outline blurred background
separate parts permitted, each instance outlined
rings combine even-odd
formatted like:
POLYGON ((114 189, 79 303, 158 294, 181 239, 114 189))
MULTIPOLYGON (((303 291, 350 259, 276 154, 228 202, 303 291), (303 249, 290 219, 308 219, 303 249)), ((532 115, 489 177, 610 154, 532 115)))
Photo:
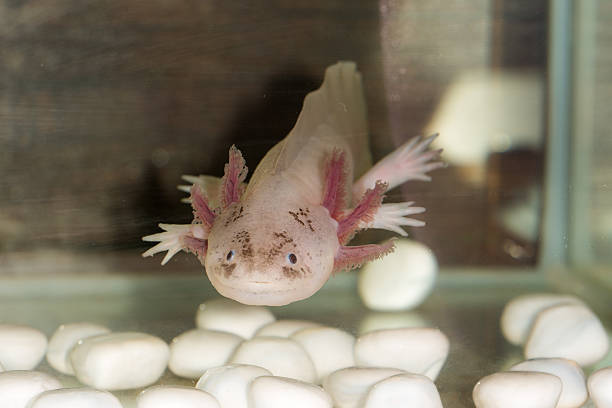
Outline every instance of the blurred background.
MULTIPOLYGON (((81 273, 203 273, 195 258, 180 254, 162 269, 159 257, 142 260, 139 255, 148 247, 139 238, 157 231, 158 222, 189 223, 191 212, 176 187, 182 174, 222 175, 229 145, 236 144, 243 152, 251 172, 267 150, 286 135, 295 122, 305 95, 319 86, 326 66, 341 60, 355 60, 364 78, 374 158, 380 158, 413 135, 441 132, 437 142, 449 167, 433 172, 433 183, 413 182, 391 192, 389 200, 412 200, 428 209, 421 217, 428 225, 408 232, 432 248, 443 268, 520 267, 534 270, 546 256, 551 263, 573 261, 598 264, 611 260, 612 203, 609 123, 612 80, 610 62, 612 3, 593 0, 577 1, 567 28, 574 34, 569 89, 571 102, 563 131, 570 136, 561 139, 552 131, 550 35, 551 2, 543 0, 332 0, 233 2, 193 0, 101 1, 52 0, 0 1, 0 275, 32 275, 81 273), (546 249, 546 239, 557 240, 561 253, 546 249), (556 183, 557 196, 550 196, 550 183, 556 183), (559 148, 566 153, 552 157, 550 151, 559 148), (547 211, 558 210, 547 221, 547 211)), ((383 239, 385 235, 375 234, 361 239, 383 239)))

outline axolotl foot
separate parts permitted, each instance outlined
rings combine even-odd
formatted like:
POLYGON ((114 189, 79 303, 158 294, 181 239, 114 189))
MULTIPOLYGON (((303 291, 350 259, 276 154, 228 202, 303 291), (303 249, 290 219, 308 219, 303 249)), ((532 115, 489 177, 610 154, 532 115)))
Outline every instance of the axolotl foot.
POLYGON ((434 134, 425 138, 419 136, 412 138, 379 161, 369 170, 354 183, 352 192, 355 199, 361 197, 366 190, 373 187, 377 181, 381 180, 387 183, 389 190, 406 182, 412 180, 430 181, 431 177, 427 173, 436 169, 446 167, 446 164, 440 160, 440 155, 443 149, 431 150, 427 149, 439 134, 434 134))
POLYGON ((152 256, 157 253, 167 251, 161 263, 163 266, 176 254, 182 250, 185 250, 194 253, 199 259, 203 260, 206 256, 207 244, 206 238, 207 234, 201 224, 159 224, 159 226, 164 232, 154 234, 143 237, 142 240, 148 242, 159 242, 141 255, 144 257, 152 256))

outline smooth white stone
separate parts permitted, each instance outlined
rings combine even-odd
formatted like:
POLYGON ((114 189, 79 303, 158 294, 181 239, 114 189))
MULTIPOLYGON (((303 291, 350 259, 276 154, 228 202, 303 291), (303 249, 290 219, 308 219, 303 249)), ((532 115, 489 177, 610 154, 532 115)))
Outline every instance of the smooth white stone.
POLYGON ((405 311, 401 312, 371 312, 365 315, 361 321, 359 327, 359 334, 362 334, 378 330, 388 329, 409 328, 419 328, 430 327, 433 325, 425 319, 422 315, 415 311, 405 311))
POLYGON ((0 407, 5 408, 25 408, 30 400, 37 395, 45 391, 61 388, 61 383, 55 378, 47 374, 35 371, 28 371, 16 370, 14 371, 7 371, 0 374, 0 407))
POLYGON ((283 319, 273 322, 262 327, 256 332, 255 336, 280 337, 288 337, 300 330, 308 328, 320 327, 321 325, 312 321, 283 319))
POLYGON ((120 390, 144 387, 149 385, 158 380, 165 370, 169 356, 169 349, 167 344, 157 337, 145 333, 129 332, 118 332, 86 338, 80 341, 69 354, 77 379, 82 383, 95 388, 110 390, 120 390))
POLYGON ((262 337, 264 336, 245 341, 237 348, 234 354, 230 359, 230 364, 245 364, 254 365, 265 368, 270 371, 273 375, 291 378, 308 382, 314 382, 316 379, 316 372, 312 361, 302 346, 293 340, 279 337, 262 337))
POLYGON ((256 378, 262 376, 270 376, 271 372, 261 367, 250 365, 228 365, 212 368, 206 371, 196 384, 196 388, 206 391, 215 397, 223 408, 248 408, 248 388, 251 382, 256 378))
POLYGON ((47 345, 47 339, 45 335, 38 330, 28 326, 5 324, 0 324, 0 361, 5 370, 30 370, 36 367, 44 357, 47 345))
POLYGON ((310 357, 314 365, 317 374, 317 378, 316 382, 320 384, 327 375, 334 371, 348 367, 355 366, 355 362, 353 350, 355 341, 354 336, 342 330, 329 327, 316 327, 299 330, 289 337, 299 343, 306 351, 310 357))
POLYGON ((194 329, 183 333, 173 339, 170 345, 170 355, 168 364, 168 368, 177 376, 194 379, 199 379, 208 368, 224 365, 232 354, 238 345, 242 342, 243 338, 237 335, 231 333, 204 329, 194 329))
POLYGON ((230 332, 238 335, 244 338, 251 338, 259 328, 267 324, 276 320, 274 316, 267 308, 260 306, 252 306, 244 305, 229 299, 221 298, 211 300, 207 301, 199 306, 196 317, 196 326, 199 328, 230 332))
POLYGON ((475 386, 473 390, 473 400, 477 408, 555 408, 562 389, 562 383, 559 378, 551 374, 535 372, 524 372, 514 371, 496 373, 482 378, 475 386))
POLYGON ((402 407, 437 408, 443 408, 441 400, 437 389, 433 382, 428 377, 420 375, 407 373, 393 376, 385 379, 373 385, 368 392, 364 401, 363 408, 379 408, 402 407))
POLYGON ((524 353, 527 359, 547 357, 558 357, 572 360, 582 366, 591 365, 601 360, 607 353, 609 349, 609 338, 598 317, 587 307, 581 304, 565 304, 547 308, 538 314, 525 346, 524 353))
POLYGON ((598 370, 591 374, 588 379, 588 388, 591 399, 597 408, 608 408, 612 407, 612 365, 598 370))
POLYGON ((501 330, 504 337, 511 343, 517 345, 523 345, 527 339, 530 330, 539 312, 549 307, 561 304, 570 303, 581 303, 581 301, 574 296, 557 294, 538 293, 519 296, 513 299, 505 305, 500 321, 501 330))
POLYGON ((1 372, 5 371, 1 363, 0 365, 0 372, 1 372))
POLYGON ((588 398, 585 375, 581 368, 573 361, 560 358, 543 358, 524 361, 511 367, 510 371, 529 371, 547 373, 554 375, 560 378, 563 386, 560 398, 557 404, 557 408, 576 408, 581 406, 588 398))
POLYGON ((202 390, 190 387, 174 386, 155 386, 146 389, 139 394, 137 398, 137 408, 169 408, 173 407, 188 408, 220 408, 219 403, 214 396, 202 390))
POLYGON ((49 340, 46 356, 47 362, 55 369, 63 374, 74 375, 74 371, 70 363, 68 356, 71 349, 81 340, 85 338, 97 335, 109 333, 112 331, 106 327, 93 323, 84 322, 80 323, 72 323, 59 326, 49 340))
POLYGON ((99 390, 84 388, 68 388, 66 389, 59 389, 50 391, 46 391, 33 398, 29 403, 28 408, 122 408, 120 401, 112 394, 108 392, 99 390))
POLYGON ((368 262, 361 268, 358 281, 358 291, 363 302, 368 308, 376 310, 404 310, 413 308, 421 304, 432 291, 436 278, 438 267, 437 261, 433 253, 428 247, 421 243, 407 239, 397 239, 395 243, 395 251, 381 258, 368 262))
POLYGON ((358 366, 375 367, 393 367, 416 374, 422 374, 433 380, 436 379, 447 357, 449 350, 449 340, 440 330, 432 328, 407 328, 375 331, 359 336, 355 344, 355 359, 358 366))
POLYGON ((331 398, 322 388, 312 384, 283 377, 263 376, 255 379, 251 384, 249 391, 250 408, 332 408, 332 402, 331 398))
POLYGON ((323 388, 331 395, 335 408, 353 408, 360 407, 370 387, 382 380, 392 376, 405 373, 401 370, 392 368, 365 368, 351 367, 332 372, 324 381, 323 388))

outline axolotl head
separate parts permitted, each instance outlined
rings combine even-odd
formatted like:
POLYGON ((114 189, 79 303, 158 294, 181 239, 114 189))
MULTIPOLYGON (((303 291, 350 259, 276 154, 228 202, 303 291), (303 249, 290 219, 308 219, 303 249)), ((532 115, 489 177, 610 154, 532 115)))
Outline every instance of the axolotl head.
POLYGON ((332 273, 335 255, 339 247, 336 231, 337 226, 325 208, 318 206, 297 206, 285 205, 283 209, 277 206, 272 210, 262 210, 257 206, 246 203, 235 202, 217 217, 208 238, 208 249, 205 262, 206 272, 211 282, 220 294, 245 304, 279 306, 309 297, 321 288, 332 273))

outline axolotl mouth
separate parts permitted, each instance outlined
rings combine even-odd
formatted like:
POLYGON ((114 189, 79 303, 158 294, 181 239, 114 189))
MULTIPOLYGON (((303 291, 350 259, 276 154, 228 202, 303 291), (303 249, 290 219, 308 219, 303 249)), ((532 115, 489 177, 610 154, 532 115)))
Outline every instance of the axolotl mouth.
POLYGON ((310 297, 314 293, 319 290, 322 284, 311 288, 307 285, 288 288, 283 288, 283 283, 279 281, 253 280, 227 281, 213 274, 209 274, 209 279, 217 291, 223 296, 248 305, 281 306, 310 297))

